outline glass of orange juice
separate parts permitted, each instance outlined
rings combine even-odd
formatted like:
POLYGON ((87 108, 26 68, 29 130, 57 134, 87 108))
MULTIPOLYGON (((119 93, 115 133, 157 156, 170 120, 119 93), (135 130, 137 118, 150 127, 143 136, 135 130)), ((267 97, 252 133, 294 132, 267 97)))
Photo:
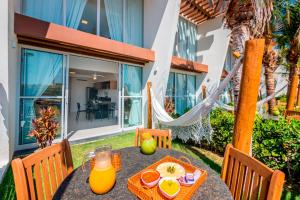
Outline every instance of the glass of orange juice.
POLYGON ((115 183, 116 179, 116 172, 112 164, 111 158, 112 152, 112 147, 108 145, 95 149, 95 164, 92 170, 91 171, 89 179, 89 183, 92 191, 97 194, 102 194, 106 193, 111 190, 115 183))

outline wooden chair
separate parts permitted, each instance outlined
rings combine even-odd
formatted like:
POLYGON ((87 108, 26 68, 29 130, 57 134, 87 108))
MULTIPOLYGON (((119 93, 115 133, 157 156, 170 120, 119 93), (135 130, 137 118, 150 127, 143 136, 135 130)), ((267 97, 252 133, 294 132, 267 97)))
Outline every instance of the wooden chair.
POLYGON ((14 178, 17 197, 18 200, 36 200, 36 199, 40 200, 44 199, 49 200, 51 199, 63 180, 73 171, 73 164, 70 146, 67 140, 63 140, 60 144, 54 144, 28 156, 22 159, 18 158, 12 161, 12 166, 14 178))
POLYGON ((286 110, 285 112, 285 116, 286 118, 289 122, 293 119, 300 121, 300 111, 286 110))
POLYGON ((283 187, 285 177, 284 173, 278 170, 274 171, 259 161, 235 148, 231 144, 227 145, 224 157, 221 175, 221 178, 226 184, 229 188, 234 198, 237 200, 244 199, 242 200, 255 199, 280 200, 281 195, 283 187))
POLYGON ((141 135, 146 132, 151 134, 157 142, 157 146, 160 148, 166 148, 171 149, 172 147, 172 137, 171 130, 167 130, 151 129, 138 128, 136 129, 135 142, 135 146, 140 146, 142 143, 142 139, 141 135))

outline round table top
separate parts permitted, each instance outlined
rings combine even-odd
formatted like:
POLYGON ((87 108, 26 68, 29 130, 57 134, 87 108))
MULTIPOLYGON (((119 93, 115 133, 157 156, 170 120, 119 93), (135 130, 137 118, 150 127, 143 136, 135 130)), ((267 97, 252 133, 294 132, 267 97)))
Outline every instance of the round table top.
POLYGON ((128 178, 164 157, 168 155, 178 158, 181 156, 185 156, 189 158, 192 164, 207 171, 208 175, 207 179, 193 195, 192 199, 218 200, 219 199, 226 200, 233 199, 230 192, 224 182, 220 179, 219 175, 200 160, 199 159, 195 159, 183 153, 177 151, 166 149, 157 149, 153 155, 144 155, 140 153, 140 149, 136 147, 131 147, 117 150, 121 155, 122 163, 122 167, 121 171, 117 173, 117 180, 113 189, 105 195, 95 195, 90 189, 88 179, 90 172, 88 166, 84 172, 80 167, 76 169, 66 178, 58 189, 53 198, 54 199, 66 200, 85 199, 91 200, 98 199, 112 200, 121 199, 127 200, 132 199, 137 199, 137 197, 127 189, 127 182, 128 178))

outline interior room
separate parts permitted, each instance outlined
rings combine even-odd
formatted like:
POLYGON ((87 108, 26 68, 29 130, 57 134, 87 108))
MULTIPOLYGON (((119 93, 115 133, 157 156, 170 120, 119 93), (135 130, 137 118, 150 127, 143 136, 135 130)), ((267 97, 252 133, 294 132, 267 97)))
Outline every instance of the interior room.
POLYGON ((69 82, 68 99, 68 133, 71 140, 83 139, 87 137, 98 136, 115 132, 120 129, 119 116, 119 80, 118 63, 81 57, 70 56, 69 82))

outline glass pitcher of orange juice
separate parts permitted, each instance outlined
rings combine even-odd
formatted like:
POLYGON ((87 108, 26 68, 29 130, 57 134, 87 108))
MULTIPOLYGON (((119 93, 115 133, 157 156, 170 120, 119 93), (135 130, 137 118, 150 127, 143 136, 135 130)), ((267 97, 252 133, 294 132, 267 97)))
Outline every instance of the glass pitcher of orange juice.
POLYGON ((111 190, 115 183, 116 179, 116 173, 111 161, 111 158, 112 150, 111 146, 104 146, 95 150, 95 164, 90 174, 89 181, 90 186, 92 191, 97 194, 102 194, 106 193, 111 190))

